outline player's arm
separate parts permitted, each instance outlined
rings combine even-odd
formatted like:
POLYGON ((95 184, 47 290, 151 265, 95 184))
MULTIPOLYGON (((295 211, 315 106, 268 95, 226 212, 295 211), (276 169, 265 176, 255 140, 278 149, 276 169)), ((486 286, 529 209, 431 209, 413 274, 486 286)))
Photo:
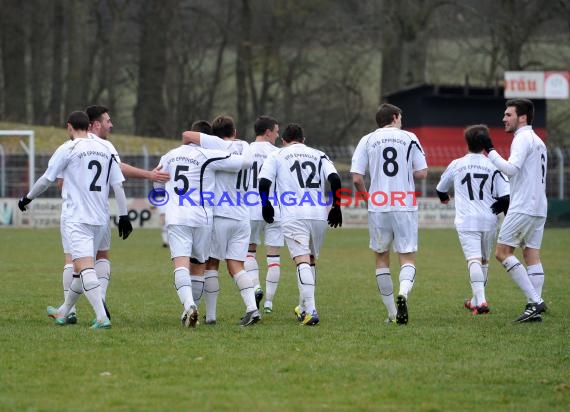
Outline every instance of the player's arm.
POLYGON ((427 178, 428 169, 426 167, 425 169, 417 170, 416 169, 413 173, 413 177, 416 179, 422 180, 427 178))
POLYGON ((330 173, 327 177, 328 182, 330 183, 332 194, 333 199, 332 206, 329 212, 327 220, 329 226, 336 228, 342 226, 342 214, 340 204, 340 199, 339 194, 341 187, 341 180, 339 175, 335 172, 336 173, 330 173))
POLYGON ((112 186, 119 214, 119 219, 118 226, 119 236, 123 239, 127 239, 127 238, 133 230, 132 225, 128 216, 127 201, 126 197, 122 183, 117 183, 112 186))
POLYGON ((518 173, 526 156, 526 149, 527 145, 525 141, 521 139, 521 144, 511 146, 511 155, 509 160, 505 160, 494 148, 491 138, 488 136, 482 136, 482 144, 484 149, 487 153, 488 158, 495 166, 498 169, 508 177, 510 178, 518 173))
POLYGON ((127 164, 121 161, 120 165, 121 171, 125 177, 133 178, 146 179, 155 182, 166 182, 170 179, 170 175, 167 173, 162 171, 160 166, 152 170, 146 170, 135 167, 127 164))
POLYGON ((193 144, 200 145, 200 132, 192 131, 184 131, 182 135, 182 140, 183 144, 188 144, 192 143, 193 144))
POLYGON ((358 173, 352 172, 352 178, 354 187, 355 187, 358 192, 366 192, 367 190, 364 181, 364 175, 358 173))
POLYGON ((274 223, 274 216, 275 212, 270 200, 269 201, 270 190, 272 183, 272 181, 266 178, 260 178, 259 182, 259 186, 258 188, 261 199, 262 207, 262 215, 264 220, 268 223, 274 223))
POLYGON ((453 181, 453 175, 454 163, 451 163, 442 174, 439 182, 436 187, 436 192, 439 198, 441 203, 446 204, 450 202, 450 196, 448 195, 448 191, 453 181))
POLYGON ((28 194, 22 197, 18 202, 18 206, 21 211, 27 210, 26 207, 31 201, 46 191, 53 182, 61 175, 62 171, 67 163, 66 153, 58 148, 48 163, 48 167, 44 174, 34 183, 28 194))

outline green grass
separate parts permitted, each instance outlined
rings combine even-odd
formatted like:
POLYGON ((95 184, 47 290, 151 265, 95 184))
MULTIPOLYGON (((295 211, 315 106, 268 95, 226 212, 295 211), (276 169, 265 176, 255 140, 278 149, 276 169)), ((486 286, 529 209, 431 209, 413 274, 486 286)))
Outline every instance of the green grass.
POLYGON ((113 316, 113 330, 91 331, 87 325, 93 314, 84 297, 80 299, 78 326, 56 327, 45 315, 45 306, 61 303, 61 269, 63 265, 58 230, 3 229, 0 255, 2 274, 0 329, 0 410, 5 411, 182 411, 195 410, 218 411, 379 411, 509 411, 532 410, 563 411, 570 410, 569 303, 570 278, 565 257, 570 249, 570 230, 546 230, 542 256, 546 272, 544 295, 550 308, 542 323, 515 325, 511 322, 523 309, 525 299, 498 263, 492 261, 487 292, 492 311, 488 316, 473 317, 461 304, 470 293, 468 278, 455 230, 421 230, 416 283, 410 299, 410 322, 408 326, 384 325, 385 313, 375 284, 372 253, 368 249, 368 232, 358 229, 330 230, 319 261, 317 301, 321 322, 317 327, 300 327, 291 315, 298 298, 293 267, 288 258, 282 258, 282 276, 272 315, 266 315, 258 325, 247 329, 236 326, 244 309, 235 286, 223 271, 216 326, 201 325, 194 331, 179 327, 180 304, 174 291, 168 250, 161 248, 157 230, 137 230, 126 242, 114 237, 112 250, 113 274, 108 300, 113 316))

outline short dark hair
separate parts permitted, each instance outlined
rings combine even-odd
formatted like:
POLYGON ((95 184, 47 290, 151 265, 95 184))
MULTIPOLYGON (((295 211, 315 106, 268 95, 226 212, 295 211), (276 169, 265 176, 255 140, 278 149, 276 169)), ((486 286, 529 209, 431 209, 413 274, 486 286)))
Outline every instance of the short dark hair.
POLYGON ((192 131, 194 131, 210 135, 212 135, 212 126, 208 121, 204 120, 197 120, 191 124, 190 129, 192 131))
POLYGON ((221 138, 231 137, 235 132, 235 124, 233 118, 226 116, 221 115, 216 117, 212 122, 212 134, 221 138))
POLYGON ((70 124, 74 130, 78 130, 87 131, 89 127, 90 122, 88 117, 86 113, 82 111, 75 111, 70 113, 67 119, 67 124, 70 124))
POLYGON ((532 101, 528 99, 511 99, 506 102, 506 107, 515 107, 516 114, 518 116, 527 115, 527 124, 531 126, 534 118, 534 105, 532 101))
POLYGON ((278 124, 277 120, 269 116, 259 116, 256 120, 254 124, 254 131, 257 137, 264 134, 266 130, 273 130, 276 124, 277 125, 278 124))
POLYGON ((86 107, 85 112, 89 118, 90 123, 93 123, 95 121, 99 121, 101 120, 101 116, 105 113, 109 113, 109 109, 107 107, 100 105, 91 105, 91 106, 86 107))
POLYGON ((402 110, 398 107, 394 105, 386 103, 382 103, 379 107, 376 113, 375 119, 377 124, 379 128, 381 128, 392 123, 394 119, 394 116, 398 116, 402 114, 402 110))
POLYGON ((296 141, 303 142, 304 138, 305 138, 304 133, 302 126, 296 123, 289 123, 286 127, 283 133, 282 138, 285 142, 290 143, 288 142, 296 141))
POLYGON ((484 137, 490 138, 490 134, 489 130, 487 126, 483 124, 479 124, 466 127, 464 133, 465 139, 468 146, 469 152, 476 153, 480 153, 484 150, 483 139, 484 137))

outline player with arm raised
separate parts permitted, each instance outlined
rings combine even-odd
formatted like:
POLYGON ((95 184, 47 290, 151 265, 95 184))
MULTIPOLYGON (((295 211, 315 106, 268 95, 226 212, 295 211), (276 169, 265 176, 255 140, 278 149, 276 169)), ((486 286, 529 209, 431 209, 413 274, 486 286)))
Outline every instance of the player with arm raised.
POLYGON ((272 200, 278 193, 282 198, 280 202, 282 231, 291 256, 296 264, 297 280, 299 292, 299 304, 293 311, 302 325, 311 326, 316 325, 320 320, 316 307, 315 297, 316 279, 316 261, 323 243, 328 223, 332 227, 342 226, 342 215, 338 196, 341 185, 340 178, 333 164, 324 153, 305 145, 305 136, 301 126, 293 123, 286 127, 282 136, 283 148, 273 152, 266 159, 259 175, 259 192, 263 203, 262 212, 264 220, 268 223, 273 223, 275 212, 272 200), (332 193, 331 208, 327 215, 327 202, 325 190, 326 180, 330 183, 332 193), (272 184, 275 184, 276 192, 270 193, 272 184))
POLYGON ((485 288, 488 276, 488 264, 496 234, 498 221, 497 214, 502 213, 507 213, 509 202, 509 185, 504 177, 483 153, 483 140, 489 137, 489 131, 486 125, 474 125, 466 128, 464 135, 468 147, 469 153, 460 158, 453 160, 443 173, 436 188, 437 193, 442 203, 447 204, 450 199, 448 192, 452 186, 455 194, 455 224, 459 239, 467 263, 473 298, 465 300, 464 307, 468 309, 475 315, 485 314, 490 311, 485 294, 485 288))
POLYGON ((359 142, 353 155, 351 169, 354 185, 359 193, 369 193, 368 206, 368 223, 370 235, 370 248, 375 252, 376 264, 376 281, 382 300, 388 311, 387 323, 395 321, 399 324, 408 324, 408 295, 412 289, 416 274, 415 255, 418 245, 418 215, 414 179, 425 179, 427 175, 427 166, 424 153, 419 141, 415 134, 402 130, 402 110, 392 104, 383 104, 377 109, 376 118, 378 129, 362 138, 359 142), (399 277, 400 287, 397 299, 397 309, 394 303, 392 278, 390 272, 390 244, 399 255, 400 270, 399 277), (371 181, 369 192, 365 188, 364 178, 368 169, 371 181))
MULTIPOLYGON (((279 208, 277 208, 273 223, 269 224, 263 220, 261 204, 249 207, 250 213, 251 234, 248 252, 244 268, 252 275, 257 306, 263 297, 263 291, 260 286, 259 273, 259 267, 256 257, 257 247, 261 242, 261 237, 263 233, 266 250, 267 273, 266 278, 266 293, 264 305, 264 313, 271 313, 273 309, 273 300, 277 289, 280 276, 280 249, 284 242, 281 228, 279 208)), ((268 155, 274 151, 278 150, 275 146, 275 142, 279 134, 279 125, 276 119, 268 116, 261 116, 255 121, 254 128, 256 136, 255 141, 250 144, 253 160, 250 188, 254 191, 258 191, 258 177, 263 164, 268 155)))
POLYGON ((494 150, 491 138, 485 139, 483 146, 487 152, 489 160, 503 173, 509 178, 511 190, 509 212, 505 218, 499 232, 495 256, 526 296, 527 302, 524 312, 513 322, 542 321, 542 313, 546 311, 546 305, 542 297, 542 289, 544 281, 544 271, 540 258, 540 250, 547 213, 546 182, 547 160, 547 151, 544 143, 533 130, 534 106, 529 99, 514 99, 506 102, 503 120, 506 132, 513 133, 509 159, 506 160, 494 150), (526 269, 520 262, 513 252, 517 246, 522 248, 526 269))
POLYGON ((190 143, 173 149, 161 158, 159 165, 173 177, 165 184, 168 201, 165 206, 165 221, 174 269, 174 285, 184 309, 181 318, 182 324, 187 327, 195 327, 198 322, 198 302, 203 286, 204 264, 208 258, 213 221, 213 207, 208 200, 203 199, 205 194, 214 193, 215 183, 215 175, 217 171, 236 172, 251 163, 249 159, 222 151, 205 149, 190 143), (192 276, 189 269, 191 257, 196 262, 192 267, 192 276))
POLYGON ((219 291, 219 264, 221 260, 226 260, 227 268, 239 291, 247 311, 240 321, 240 326, 248 326, 257 323, 261 317, 256 305, 252 279, 246 271, 244 267, 250 235, 249 215, 248 204, 243 200, 249 184, 248 171, 252 164, 251 153, 247 142, 236 139, 236 131, 233 119, 228 116, 218 116, 213 120, 212 125, 213 136, 192 131, 183 132, 183 139, 185 143, 191 142, 206 148, 224 151, 231 154, 244 155, 250 163, 244 163, 244 168, 238 172, 230 172, 220 171, 216 173, 214 196, 214 218, 211 247, 204 277, 204 288, 206 304, 206 324, 212 324, 216 322, 216 314, 217 298, 219 291))
MULTIPOLYGON (((169 175, 158 168, 149 171, 137 168, 122 162, 114 146, 108 139, 113 126, 110 116, 108 107, 99 105, 93 105, 86 108, 86 112, 89 117, 90 123, 89 133, 93 136, 101 140, 109 149, 114 155, 121 168, 123 175, 127 178, 134 178, 147 179, 156 182, 165 182, 169 180, 169 175)), ((95 265, 96 272, 102 287, 102 297, 104 301, 105 310, 110 319, 110 315, 106 301, 107 290, 111 277, 111 263, 109 259, 109 253, 111 242, 111 228, 109 222, 108 227, 102 240, 98 248, 95 265)))
POLYGON ((120 215, 119 222, 119 234, 125 240, 133 230, 127 215, 126 199, 122 185, 124 178, 114 157, 107 147, 99 141, 88 136, 89 119, 85 113, 77 111, 70 114, 67 123, 67 130, 73 141, 64 143, 54 154, 45 173, 34 185, 26 196, 21 199, 18 205, 22 211, 26 210, 26 205, 46 190, 59 175, 63 176, 67 194, 64 212, 65 216, 66 232, 69 237, 75 274, 64 303, 59 308, 47 307, 47 313, 60 325, 66 325, 66 316, 84 290, 86 295, 95 312, 95 320, 92 325, 93 330, 110 328, 111 324, 104 309, 100 285, 94 269, 95 252, 109 220, 109 210, 108 201, 109 187, 113 188, 120 215))

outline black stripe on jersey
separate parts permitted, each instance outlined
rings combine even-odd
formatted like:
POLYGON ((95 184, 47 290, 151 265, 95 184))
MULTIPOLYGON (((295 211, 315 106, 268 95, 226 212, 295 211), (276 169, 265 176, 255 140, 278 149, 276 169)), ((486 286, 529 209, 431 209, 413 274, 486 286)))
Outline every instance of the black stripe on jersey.
POLYGON ((423 152, 420 146, 417 142, 413 141, 412 140, 408 149, 406 157, 406 161, 409 161, 409 157, 413 146, 416 146, 421 153, 423 153, 423 152))
POLYGON ((317 168, 317 172, 319 179, 319 185, 320 187, 322 183, 321 180, 321 175, 322 163, 323 159, 330 160, 327 156, 323 154, 319 159, 319 163, 317 168))
POLYGON ((228 153, 228 155, 224 157, 212 158, 206 160, 202 166, 200 172, 200 203, 204 209, 203 194, 203 176, 205 172, 206 167, 211 163, 218 160, 223 160, 228 158, 232 155, 228 153))
POLYGON ((499 170, 497 170, 493 173, 491 181, 491 195, 492 195, 494 191, 494 187, 495 177, 497 175, 506 182, 506 180, 502 174, 499 170))
POLYGON ((111 154, 111 157, 108 168, 106 182, 108 184, 110 176, 111 166, 112 168, 112 162, 114 161, 118 163, 114 154, 111 154))

